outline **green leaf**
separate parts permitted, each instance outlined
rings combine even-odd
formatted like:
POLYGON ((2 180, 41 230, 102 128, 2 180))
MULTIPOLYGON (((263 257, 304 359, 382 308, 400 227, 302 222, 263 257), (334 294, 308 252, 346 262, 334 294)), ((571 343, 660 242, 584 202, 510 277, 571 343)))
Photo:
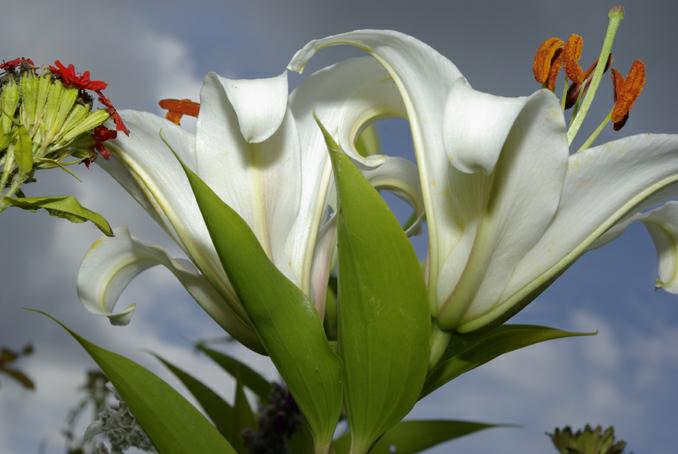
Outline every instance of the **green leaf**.
POLYGON ((57 196, 55 197, 6 197, 5 200, 11 205, 25 210, 36 211, 41 208, 46 210, 52 216, 63 218, 75 223, 80 223, 89 221, 96 225, 106 236, 113 236, 112 230, 106 219, 101 215, 82 206, 74 196, 57 196))
POLYGON ((535 344, 549 340, 570 337, 595 335, 595 333, 572 332, 536 325, 529 325, 507 324, 483 333, 467 335, 453 335, 449 345, 442 359, 430 372, 422 393, 422 397, 428 394, 457 377, 503 354, 535 344))
POLYGON ((316 310, 304 293, 284 276, 269 259, 249 226, 235 211, 226 204, 194 173, 184 165, 185 170, 211 237, 225 271, 268 353, 290 390, 312 429, 317 449, 321 450, 329 447, 340 413, 342 396, 339 359, 331 349, 324 332, 322 322, 316 310))
POLYGON ((192 394, 219 431, 233 446, 237 446, 236 418, 234 408, 230 405, 209 387, 190 374, 169 362, 158 355, 154 355, 171 373, 177 377, 191 394, 192 394))
POLYGON ((118 392, 151 440, 160 454, 212 453, 235 454, 235 450, 208 420, 180 394, 158 377, 138 364, 123 356, 104 349, 86 340, 46 313, 33 310, 50 318, 60 325, 83 347, 113 384, 118 392))
POLYGON ((430 328, 430 316, 425 285, 419 263, 414 250, 398 221, 382 198, 343 152, 322 125, 318 122, 324 134, 332 161, 339 200, 338 221, 339 290, 338 315, 338 338, 339 350, 344 366, 345 401, 349 427, 353 438, 351 452, 366 452, 378 437, 401 420, 415 404, 423 386, 428 366, 430 328))
POLYGON ((197 349, 203 352, 236 380, 248 388, 257 395, 262 402, 267 403, 271 395, 272 385, 262 376, 252 368, 238 360, 222 352, 208 348, 203 345, 198 345, 197 349))
POLYGON ((236 384, 235 399, 234 407, 236 428, 235 433, 237 437, 237 442, 233 444, 236 446, 237 451, 245 454, 249 453, 244 443, 244 440, 242 436, 243 431, 248 430, 255 432, 258 428, 258 422, 256 416, 251 407, 244 392, 242 383, 238 381, 236 384))
POLYGON ((33 144, 28 132, 25 127, 22 126, 18 128, 14 145, 14 154, 19 170, 23 174, 28 174, 33 169, 33 144))
MULTIPOLYGON (((507 427, 502 425, 452 420, 412 420, 402 422, 391 429, 380 439, 369 452, 373 454, 388 454, 392 453, 405 454, 418 453, 437 445, 482 430, 495 427, 507 427)), ((345 454, 349 452, 349 434, 347 433, 335 441, 334 446, 336 454, 345 454)))

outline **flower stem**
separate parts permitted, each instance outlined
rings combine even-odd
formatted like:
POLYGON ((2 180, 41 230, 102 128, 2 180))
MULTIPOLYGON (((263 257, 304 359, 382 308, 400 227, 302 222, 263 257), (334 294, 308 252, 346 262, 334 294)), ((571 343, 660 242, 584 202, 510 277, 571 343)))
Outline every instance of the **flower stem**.
POLYGON ((591 134, 581 146, 577 151, 578 152, 582 151, 588 148, 590 148, 593 143, 608 124, 611 118, 611 110, 603 120, 598 126, 591 134))
POLYGON ((569 82, 566 77, 563 86, 563 88, 561 98, 561 106, 562 110, 565 110, 566 99, 569 86, 569 82))
POLYGON ((568 144, 571 144, 576 136, 587 114, 600 83, 603 75, 608 57, 611 51, 615 36, 620 24, 624 17, 623 8, 618 6, 610 9, 608 14, 609 22, 598 61, 588 90, 580 108, 577 114, 573 119, 567 134, 568 144))

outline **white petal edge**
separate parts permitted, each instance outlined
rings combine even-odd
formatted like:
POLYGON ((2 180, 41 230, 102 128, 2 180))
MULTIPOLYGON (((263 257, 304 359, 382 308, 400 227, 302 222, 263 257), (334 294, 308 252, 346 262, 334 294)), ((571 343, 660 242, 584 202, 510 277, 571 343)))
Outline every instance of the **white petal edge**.
POLYGON ((410 225, 405 225, 405 230, 408 235, 413 235, 419 230, 421 222, 425 213, 423 199, 419 177, 418 170, 415 164, 407 159, 396 157, 388 157, 384 163, 378 167, 374 168, 363 169, 363 174, 376 189, 381 189, 390 191, 410 205, 414 211, 410 225))
POLYGON ((121 294, 131 281, 144 271, 155 266, 161 265, 168 269, 203 309, 228 332, 246 345, 254 347, 257 343, 257 336, 251 328, 242 323, 219 293, 199 271, 188 260, 172 258, 161 248, 143 244, 132 237, 126 227, 114 229, 115 237, 102 237, 93 243, 82 261, 77 280, 77 293, 82 304, 90 312, 107 317, 113 325, 125 325, 129 323, 137 305, 132 304, 121 310, 116 310, 116 305, 121 294))
POLYGON ((630 224, 637 221, 642 222, 648 231, 653 241, 658 257, 658 277, 656 283, 656 288, 661 288, 671 293, 678 293, 678 201, 670 201, 659 207, 643 213, 637 213, 614 226, 591 245, 590 249, 600 247, 616 238, 623 233, 630 224))
POLYGON ((279 128, 287 111, 288 88, 287 70, 272 78, 248 79, 228 79, 220 76, 216 76, 221 83, 228 98, 236 114, 242 136, 248 143, 260 143, 272 136, 279 128))
POLYGON ((453 86, 446 102, 444 118, 444 144, 449 159, 454 167, 466 173, 482 172, 489 175, 495 167, 504 143, 516 119, 528 100, 528 97, 502 97, 489 94, 472 89, 464 80, 460 79, 453 86))

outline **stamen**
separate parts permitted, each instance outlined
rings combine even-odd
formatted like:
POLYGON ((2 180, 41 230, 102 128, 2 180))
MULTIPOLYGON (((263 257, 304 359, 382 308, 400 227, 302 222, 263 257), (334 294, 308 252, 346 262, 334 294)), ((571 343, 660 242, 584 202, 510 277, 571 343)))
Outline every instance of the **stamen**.
MULTIPOLYGON (((597 60, 587 69, 583 76, 584 82, 583 84, 579 83, 575 83, 568 89, 566 97, 564 101, 564 108, 567 110, 576 104, 586 92, 590 83, 590 79, 593 72, 597 66, 597 60)), ((610 68, 612 60, 612 53, 608 57, 604 71, 605 73, 610 68)))
POLYGON ((563 52, 565 63, 565 71, 568 78, 576 84, 581 84, 586 78, 585 74, 579 63, 583 47, 583 38, 577 34, 572 34, 570 36, 565 44, 563 52))
POLYGON ((593 73, 590 84, 577 115, 573 118, 567 134, 568 144, 571 144, 578 132, 589 110, 602 78, 605 68, 601 61, 606 61, 609 57, 616 33, 624 16, 624 12, 622 6, 617 6, 610 9, 608 14, 609 22, 605 37, 599 57, 598 62, 593 73))
POLYGON ((629 113, 635 102, 644 88, 645 80, 645 67, 643 62, 639 60, 635 60, 632 64, 628 74, 625 79, 618 71, 613 70, 613 77, 615 88, 615 103, 611 115, 611 119, 614 124, 614 131, 618 130, 622 128, 628 118, 629 113))
POLYGON ((200 104, 190 100, 191 99, 164 99, 159 101, 159 107, 168 111, 165 117, 168 120, 178 125, 180 124, 181 118, 185 115, 195 117, 199 116, 200 104))
MULTIPOLYGON (((533 73, 536 81, 542 84, 546 84, 551 77, 557 77, 557 69, 555 72, 555 76, 552 76, 552 68, 563 49, 564 43, 560 38, 552 37, 545 40, 539 47, 535 55, 533 63, 533 73)), ((560 63, 558 63, 558 70, 560 67, 560 63)))
POLYGON ((562 50, 558 50, 555 55, 552 61, 551 66, 545 86, 548 90, 554 91, 557 80, 557 78, 561 68, 563 60, 562 55, 562 50))

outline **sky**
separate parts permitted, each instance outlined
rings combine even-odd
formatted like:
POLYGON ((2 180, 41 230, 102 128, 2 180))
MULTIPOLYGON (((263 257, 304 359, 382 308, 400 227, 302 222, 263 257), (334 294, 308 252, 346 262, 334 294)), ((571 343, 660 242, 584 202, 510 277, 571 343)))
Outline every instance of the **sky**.
MULTIPOLYGON (((506 96, 526 95, 539 88, 532 78, 531 65, 535 49, 546 37, 580 33, 586 41, 582 61, 588 63, 597 56, 612 3, 599 1, 456 1, 328 2, 315 0, 224 2, 124 1, 0 1, 0 58, 29 57, 42 64, 58 58, 109 82, 108 94, 119 107, 157 112, 157 100, 168 97, 197 99, 202 77, 210 70, 228 77, 248 78, 278 75, 296 50, 311 39, 358 28, 390 28, 410 34, 433 46, 457 65, 475 89, 506 96)), ((634 452, 673 453, 675 425, 678 420, 678 297, 654 290, 657 257, 645 229, 636 225, 614 243, 585 255, 552 286, 513 320, 576 330, 598 330, 597 337, 554 341, 507 355, 452 382, 417 405, 410 416, 420 418, 447 418, 521 424, 520 428, 495 429, 461 439, 429 452, 492 453, 551 453, 545 433, 560 425, 613 424, 634 452)), ((191 352, 192 341, 221 334, 219 328, 206 316, 168 272, 159 268, 148 271, 124 292, 120 305, 136 302, 139 308, 129 327, 111 327, 105 319, 87 313, 76 300, 75 283, 80 259, 99 234, 90 224, 74 225, 45 215, 8 210, 0 216, 0 345, 17 347, 33 341, 37 353, 22 365, 38 382, 35 394, 4 381, 0 394, 0 452, 11 454, 64 452, 59 433, 68 410, 77 401, 77 390, 92 362, 66 334, 47 319, 21 309, 27 307, 45 309, 94 342, 132 357, 177 385, 147 353, 149 349, 171 358, 230 398, 233 384, 213 364, 191 352)), ((604 132, 599 141, 642 132, 678 132, 676 109, 678 103, 676 55, 678 3, 671 1, 625 1, 626 16, 615 43, 615 63, 624 73, 636 57, 646 61, 648 82, 622 133, 604 132)), ((76 194, 85 205, 104 214, 114 226, 127 225, 139 239, 178 251, 138 205, 99 168, 79 169, 82 184, 58 172, 43 175, 29 190, 31 195, 76 194)), ((379 129, 389 134, 383 145, 394 153, 412 157, 408 132, 402 122, 387 122, 379 129)), ((611 104, 610 85, 604 85, 584 129, 592 130, 611 104)), ((269 360, 233 345, 231 351, 274 379, 269 360)), ((330 48, 313 61, 308 71, 360 52, 330 48)), ((290 75, 293 85, 302 77, 290 75)))

